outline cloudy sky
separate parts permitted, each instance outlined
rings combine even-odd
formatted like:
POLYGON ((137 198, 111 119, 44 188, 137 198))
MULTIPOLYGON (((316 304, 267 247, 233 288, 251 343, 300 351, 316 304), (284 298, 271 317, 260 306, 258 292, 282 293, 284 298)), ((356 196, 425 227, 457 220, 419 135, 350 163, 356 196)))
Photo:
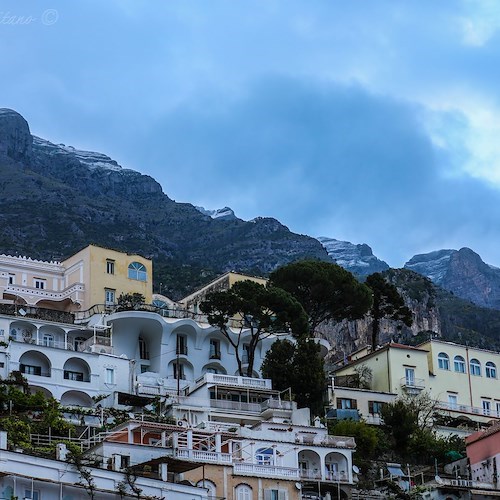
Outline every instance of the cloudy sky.
POLYGON ((405 2, 377 0, 96 0, 77 1, 57 0, 0 0, 0 106, 16 109, 29 121, 33 133, 52 141, 109 154, 122 165, 156 177, 170 198, 211 208, 231 206, 239 217, 273 216, 296 232, 371 244, 376 255, 399 267, 413 255, 437 249, 470 246, 490 263, 500 266, 500 45, 500 2, 494 0, 417 0, 405 2))

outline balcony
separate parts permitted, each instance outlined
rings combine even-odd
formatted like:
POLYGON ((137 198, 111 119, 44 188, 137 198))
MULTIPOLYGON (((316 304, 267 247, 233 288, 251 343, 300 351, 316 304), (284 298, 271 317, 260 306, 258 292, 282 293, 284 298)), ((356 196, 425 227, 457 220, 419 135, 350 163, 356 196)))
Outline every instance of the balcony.
POLYGON ((226 375, 222 374, 206 373, 196 381, 201 385, 204 383, 210 384, 231 386, 260 389, 272 389, 272 382, 268 379, 262 379, 247 377, 226 375))
POLYGON ((261 412, 268 409, 277 410, 293 410, 297 408, 297 404, 293 401, 289 401, 278 399, 271 398, 261 403, 261 412))
POLYGON ((253 413, 260 414, 261 412, 261 403, 249 403, 234 401, 218 399, 210 399, 210 407, 223 409, 228 411, 232 411, 253 413))
POLYGON ((39 299, 43 298, 43 299, 55 301, 61 301, 67 298, 69 298, 76 302, 77 291, 82 293, 86 290, 82 283, 76 283, 61 291, 55 291, 51 290, 12 284, 7 285, 4 293, 8 293, 19 296, 30 296, 39 299))
POLYGON ((67 312, 25 305, 20 306, 13 304, 0 304, 0 314, 3 314, 11 316, 21 316, 18 312, 22 309, 25 313, 22 317, 26 318, 39 319, 61 323, 72 324, 75 322, 74 314, 67 312))
POLYGON ((187 345, 178 345, 176 348, 176 354, 179 355, 188 355, 188 349, 187 345))
POLYGON ((417 393, 425 389, 425 380, 418 378, 412 378, 402 377, 400 380, 400 384, 403 389, 411 393, 417 393))
POLYGON ((186 449, 176 449, 173 453, 176 458, 196 461, 210 463, 218 463, 231 464, 232 460, 232 455, 227 453, 200 450, 186 449))
POLYGON ((300 477, 298 468, 283 467, 270 465, 265 465, 241 462, 241 463, 233 463, 233 474, 237 475, 273 477, 287 479, 299 479, 300 477))
POLYGON ((476 407, 454 403, 442 402, 438 401, 436 404, 436 409, 451 411, 459 413, 464 413, 477 415, 481 415, 493 418, 500 418, 500 413, 492 409, 488 409, 480 407, 476 407))
POLYGON ((220 351, 211 350, 210 352, 209 359, 221 360, 221 355, 220 351))

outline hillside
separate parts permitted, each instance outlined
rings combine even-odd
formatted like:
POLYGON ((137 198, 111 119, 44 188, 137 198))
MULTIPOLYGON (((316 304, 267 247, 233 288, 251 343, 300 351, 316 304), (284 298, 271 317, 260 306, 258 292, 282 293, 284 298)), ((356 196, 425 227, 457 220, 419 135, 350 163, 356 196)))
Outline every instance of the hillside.
POLYGON ((177 203, 164 194, 161 187, 153 178, 122 167, 104 154, 77 150, 69 146, 55 144, 31 135, 27 121, 15 111, 0 108, 0 253, 21 254, 48 260, 65 258, 90 243, 142 254, 155 260, 155 282, 168 285, 161 290, 176 299, 220 273, 232 269, 255 274, 264 275, 281 265, 305 257, 329 260, 327 252, 316 239, 293 232, 273 218, 258 218, 248 222, 235 218, 213 218, 187 203, 177 203))

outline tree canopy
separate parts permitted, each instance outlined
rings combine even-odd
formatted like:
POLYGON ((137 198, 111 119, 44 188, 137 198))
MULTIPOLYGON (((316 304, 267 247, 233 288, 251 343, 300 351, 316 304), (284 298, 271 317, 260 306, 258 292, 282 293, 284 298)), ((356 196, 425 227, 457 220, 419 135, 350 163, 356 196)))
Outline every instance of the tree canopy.
POLYGON ((294 296, 302 305, 309 317, 310 330, 314 331, 321 322, 328 320, 340 321, 344 319, 352 320, 362 318, 372 305, 371 293, 368 287, 361 283, 348 271, 334 263, 306 260, 286 265, 270 274, 270 284, 285 290, 294 296))
POLYGON ((272 286, 265 286, 250 280, 246 280, 235 283, 232 288, 226 291, 208 293, 206 298, 200 305, 201 311, 206 314, 210 324, 219 328, 221 332, 235 349, 236 358, 240 375, 252 376, 254 363, 255 351, 259 342, 273 334, 288 334, 292 333, 296 336, 307 335, 308 327, 307 315, 300 303, 289 293, 279 288, 272 286), (242 339, 247 340, 246 350, 249 359, 245 370, 243 366, 241 349, 242 339))
POLYGON ((290 388, 299 407, 309 407, 314 415, 322 415, 323 405, 323 397, 326 380, 324 369, 323 360, 319 355, 319 347, 313 340, 302 338, 295 344, 287 340, 279 340, 275 342, 267 353, 261 368, 263 376, 272 380, 273 388, 281 391, 290 388))
POLYGON ((378 343, 381 319, 385 318, 400 322, 407 326, 411 326, 413 321, 411 309, 406 307, 403 299, 395 286, 385 280, 381 273, 375 273, 368 276, 366 280, 366 284, 371 290, 373 294, 373 300, 370 312, 372 320, 372 348, 375 349, 378 343))

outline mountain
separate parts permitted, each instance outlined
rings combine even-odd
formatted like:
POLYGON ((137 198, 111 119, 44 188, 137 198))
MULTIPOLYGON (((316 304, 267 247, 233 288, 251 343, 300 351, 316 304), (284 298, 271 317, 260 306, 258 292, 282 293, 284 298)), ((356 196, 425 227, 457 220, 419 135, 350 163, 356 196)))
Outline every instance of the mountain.
POLYGON ((458 250, 441 250, 414 256, 406 263, 404 267, 419 273, 429 278, 436 284, 462 298, 470 301, 480 306, 495 309, 500 309, 500 270, 484 262, 479 255, 469 248, 462 248, 458 250))
MULTIPOLYGON (((414 345, 430 338, 430 336, 466 345, 493 350, 500 350, 500 311, 478 306, 467 300, 462 299, 434 283, 429 279, 413 271, 406 269, 390 269, 382 273, 387 280, 395 285, 413 314, 413 323, 411 327, 402 326, 393 321, 385 320, 381 321, 380 344, 393 340, 402 343, 414 345)), ((331 354, 333 360, 343 359, 344 355, 370 344, 371 340, 371 320, 369 316, 359 320, 325 324, 321 325, 321 334, 329 341, 333 348, 331 354)))
POLYGON ((203 214, 217 220, 232 220, 237 219, 234 212, 231 208, 227 207, 222 208, 213 210, 208 210, 203 207, 195 206, 195 208, 203 214))
POLYGON ((388 264, 374 256, 371 247, 366 244, 355 244, 326 237, 318 237, 318 239, 327 251, 329 256, 339 265, 352 273, 357 277, 364 278, 370 274, 383 271, 389 268, 388 264))
POLYGON ((329 259, 326 251, 317 240, 308 236, 295 234, 275 219, 261 217, 247 223, 235 217, 216 218, 203 214, 192 205, 171 200, 152 177, 122 167, 106 155, 81 150, 32 136, 25 118, 13 110, 0 109, 0 253, 21 254, 48 260, 65 258, 90 243, 145 255, 155 260, 155 282, 167 283, 163 290, 174 298, 178 298, 222 272, 233 269, 263 276, 281 265, 303 258, 329 259))

